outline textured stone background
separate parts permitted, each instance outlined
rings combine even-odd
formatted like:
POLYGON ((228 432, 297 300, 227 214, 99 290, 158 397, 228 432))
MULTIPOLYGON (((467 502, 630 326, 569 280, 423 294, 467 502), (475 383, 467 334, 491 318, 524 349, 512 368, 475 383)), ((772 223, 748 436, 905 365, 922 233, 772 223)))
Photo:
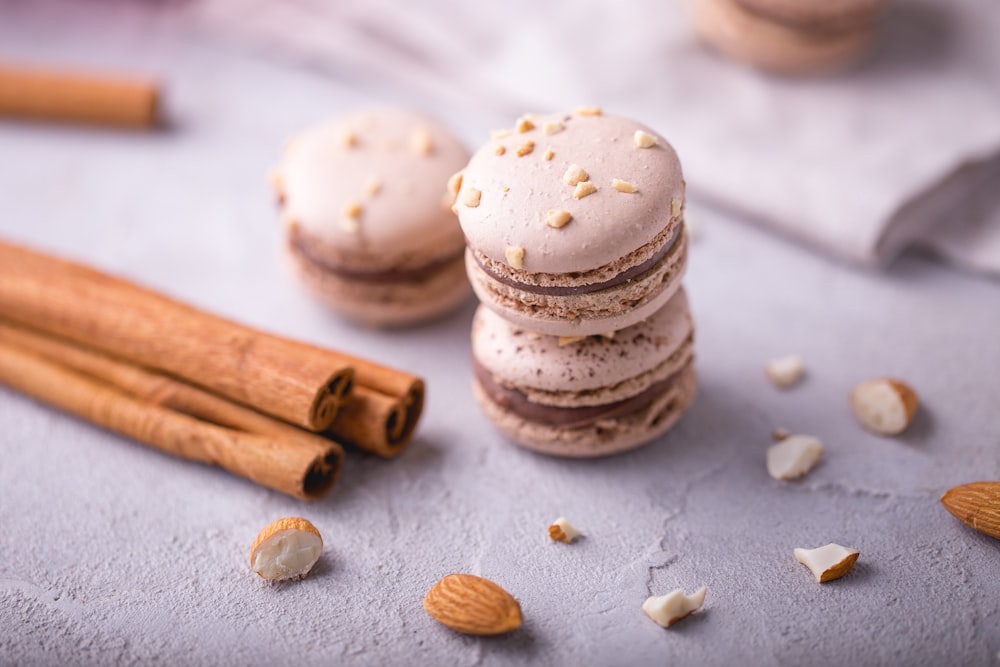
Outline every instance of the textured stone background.
POLYGON ((0 52, 5 57, 161 72, 169 83, 170 131, 148 135, 0 122, 0 235, 92 263, 252 325, 366 355, 422 373, 429 379, 429 405, 417 442, 394 463, 353 455, 330 498, 307 506, 207 467, 172 459, 0 388, 0 664, 101 664, 522 664, 868 665, 1000 664, 1000 543, 964 527, 939 507, 939 493, 960 482, 1000 478, 1000 284, 958 274, 920 256, 906 256, 883 275, 840 266, 692 202, 689 208, 700 228, 687 281, 696 319, 701 393, 693 410, 670 435, 640 451, 606 460, 577 462, 535 456, 501 441, 475 408, 469 392, 468 331, 473 304, 445 320, 409 332, 383 333, 360 330, 329 316, 303 294, 280 263, 278 222, 264 177, 284 139, 305 123, 366 103, 407 103, 426 108, 457 124, 473 146, 490 127, 484 119, 454 117, 424 100, 401 100, 388 91, 348 89, 314 72, 225 47, 132 9, 109 18, 106 4, 83 9, 0 2, 0 52), (527 622, 509 637, 481 640, 456 635, 425 616, 420 601, 432 582, 453 571, 493 578, 521 600, 527 622), (305 515, 323 531, 327 550, 311 576, 299 583, 268 587, 247 568, 247 548, 262 525, 289 513, 305 515), (870 437, 851 420, 845 400, 852 383, 879 373, 900 375, 920 390, 925 407, 907 436, 893 440, 870 437), (820 436, 828 448, 823 463, 802 483, 777 483, 766 475, 763 455, 776 426, 820 436), (860 549, 862 558, 848 578, 820 587, 792 556, 792 549, 834 541, 860 549), (708 586, 705 610, 668 631, 652 624, 638 608, 649 593, 708 586), (793 350, 804 355, 810 376, 794 391, 778 392, 763 377, 762 362, 793 350), (587 534, 572 547, 548 542, 545 526, 563 514, 587 534))

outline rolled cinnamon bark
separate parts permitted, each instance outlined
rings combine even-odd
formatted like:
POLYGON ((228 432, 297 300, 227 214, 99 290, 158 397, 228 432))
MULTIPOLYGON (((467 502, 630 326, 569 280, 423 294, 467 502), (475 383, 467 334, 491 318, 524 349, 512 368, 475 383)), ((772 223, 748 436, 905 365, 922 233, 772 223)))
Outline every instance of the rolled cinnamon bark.
POLYGON ((182 458, 213 464, 267 487, 303 499, 314 499, 323 495, 332 485, 341 457, 334 443, 324 452, 318 452, 313 444, 300 440, 250 434, 204 422, 181 413, 131 397, 106 384, 42 358, 8 343, 1 343, 0 348, 0 382, 58 408, 182 458))
POLYGON ((184 379, 230 399, 312 431, 323 431, 331 425, 353 382, 352 358, 318 347, 266 334, 196 309, 136 285, 72 262, 50 257, 22 247, 0 242, 0 313, 11 320, 184 379))
POLYGON ((152 81, 114 76, 48 70, 7 65, 0 67, 0 115, 51 120, 95 123, 135 127, 149 127, 158 123, 158 85, 152 81))
POLYGON ((324 496, 338 478, 344 455, 343 448, 337 443, 226 400, 199 388, 156 372, 140 367, 76 344, 27 328, 16 325, 0 318, 0 343, 15 347, 114 387, 120 391, 148 403, 165 407, 217 425, 228 427, 259 436, 270 436, 284 441, 296 440, 315 450, 316 455, 323 458, 330 470, 321 476, 312 478, 303 490, 309 498, 324 496))
POLYGON ((387 458, 392 458, 402 453, 412 438, 416 424, 422 412, 424 397, 424 383, 418 378, 414 378, 402 395, 389 395, 356 382, 352 395, 328 431, 339 441, 387 458))

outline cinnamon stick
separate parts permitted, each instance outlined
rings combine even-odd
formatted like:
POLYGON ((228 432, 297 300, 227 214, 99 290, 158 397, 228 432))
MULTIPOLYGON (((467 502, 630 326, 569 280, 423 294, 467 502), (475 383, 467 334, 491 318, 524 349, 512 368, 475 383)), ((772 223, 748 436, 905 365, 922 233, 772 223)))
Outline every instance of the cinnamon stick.
POLYGON ((89 268, 0 241, 0 312, 6 318, 194 383, 224 397, 312 431, 323 431, 331 425, 353 382, 353 358, 318 347, 266 334, 187 306, 155 292, 89 268))
POLYGON ((330 488, 341 458, 333 442, 328 451, 319 453, 311 443, 295 439, 283 440, 268 436, 255 435, 211 424, 161 406, 152 404, 127 395, 110 386, 7 343, 0 345, 0 382, 46 403, 179 457, 215 465, 267 487, 304 499, 314 499, 330 488))
POLYGON ((329 459, 334 455, 336 460, 329 461, 332 468, 329 474, 321 480, 326 486, 314 486, 308 490, 317 497, 326 493, 336 480, 344 454, 341 446, 337 443, 226 400, 199 388, 175 379, 49 335, 13 324, 0 318, 0 344, 11 345, 110 385, 123 392, 148 403, 165 407, 217 425, 221 425, 253 434, 299 441, 313 448, 317 454, 329 459))
POLYGON ((60 71, 12 66, 0 66, 0 114, 28 118, 105 124, 134 127, 148 127, 157 124, 159 91, 156 82, 140 79, 89 73, 60 71))

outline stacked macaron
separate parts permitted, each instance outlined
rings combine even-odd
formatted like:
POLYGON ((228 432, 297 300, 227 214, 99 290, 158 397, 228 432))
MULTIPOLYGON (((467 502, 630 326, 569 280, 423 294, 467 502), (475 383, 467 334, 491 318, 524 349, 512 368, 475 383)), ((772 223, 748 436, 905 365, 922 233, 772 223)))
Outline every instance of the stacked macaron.
POLYGON ((801 74, 841 69, 859 60, 871 42, 887 0, 829 0, 822 2, 811 0, 693 0, 692 7, 696 27, 703 38, 724 54, 762 68, 790 74, 801 74))
POLYGON ((506 436, 525 447, 562 456, 598 456, 636 447, 664 433, 690 405, 695 395, 691 318, 681 282, 686 263, 686 239, 683 226, 684 182, 676 152, 661 136, 635 121, 603 114, 593 107, 568 114, 522 117, 513 130, 496 133, 452 181, 456 210, 467 242, 466 266, 473 288, 482 303, 473 323, 474 391, 481 408, 506 436))
POLYGON ((291 141, 273 178, 287 227, 287 251, 300 278, 317 297, 340 314, 372 326, 402 326, 435 317, 455 308, 471 294, 463 266, 464 238, 451 209, 454 199, 446 190, 447 178, 468 161, 468 150, 441 123, 409 110, 381 109, 351 114, 307 129, 291 141))

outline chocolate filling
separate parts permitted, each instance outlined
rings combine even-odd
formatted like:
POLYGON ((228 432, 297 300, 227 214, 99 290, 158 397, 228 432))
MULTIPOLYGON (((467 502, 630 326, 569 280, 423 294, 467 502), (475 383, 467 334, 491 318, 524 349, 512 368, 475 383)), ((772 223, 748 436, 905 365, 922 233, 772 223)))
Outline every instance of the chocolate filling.
POLYGON ((600 405, 576 407, 563 407, 540 404, 530 401, 526 395, 518 390, 505 387, 496 382, 492 374, 476 360, 472 360, 476 379, 487 395, 493 402, 508 411, 528 421, 566 428, 576 428, 589 425, 599 420, 621 417, 637 412, 649 406, 655 399, 668 391, 681 371, 679 371, 660 381, 654 383, 645 390, 634 396, 622 400, 600 405))
POLYGON ((653 269, 664 257, 668 255, 676 244, 681 235, 676 230, 658 251, 646 261, 631 267, 607 281, 589 284, 564 286, 556 285, 536 285, 524 283, 505 276, 499 275, 483 264, 477 253, 473 252, 473 256, 482 270, 495 280, 501 283, 530 293, 555 296, 565 296, 591 293, 618 286, 632 280, 653 269))
POLYGON ((447 265, 452 263, 461 258, 464 253, 464 248, 452 255, 439 259, 425 265, 408 269, 390 269, 378 271, 365 271, 345 268, 333 265, 313 252, 301 238, 295 229, 289 234, 289 242, 294 251, 301 255, 306 260, 323 271, 342 278, 375 284, 383 284, 409 282, 421 282, 435 275, 447 265))

